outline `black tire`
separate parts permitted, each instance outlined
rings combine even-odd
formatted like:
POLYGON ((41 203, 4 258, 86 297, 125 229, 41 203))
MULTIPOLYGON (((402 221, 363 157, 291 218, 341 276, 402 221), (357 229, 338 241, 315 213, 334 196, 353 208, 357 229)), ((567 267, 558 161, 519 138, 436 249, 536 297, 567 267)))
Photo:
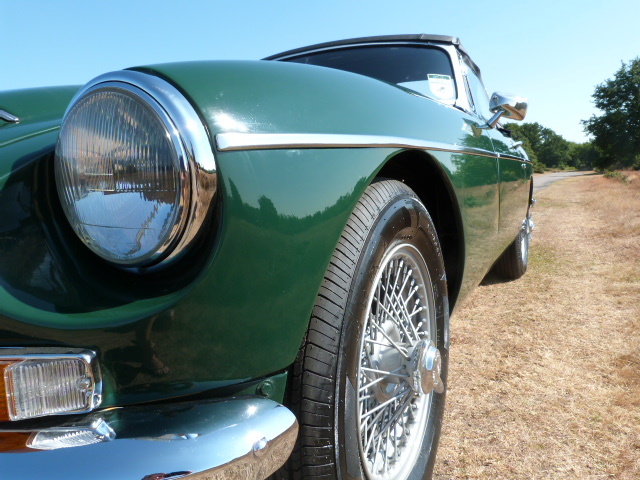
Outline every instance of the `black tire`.
POLYGON ((521 278, 526 272, 528 267, 529 251, 531 236, 531 231, 529 221, 529 217, 526 218, 517 236, 507 249, 503 253, 494 265, 493 269, 496 274, 505 279, 514 280, 521 278))
POLYGON ((289 405, 297 416, 300 427, 296 450, 278 475, 295 479, 324 479, 375 478, 379 469, 406 479, 431 478, 443 415, 448 358, 449 316, 445 270, 437 235, 429 214, 416 195, 405 184, 385 179, 369 186, 353 211, 337 245, 316 302, 306 337, 293 368, 289 390, 289 405), (409 308, 399 314, 401 302, 425 309, 406 320, 409 308), (386 463, 380 449, 397 454, 398 460, 386 463), (439 393, 431 389, 436 369, 440 374, 439 393), (434 354, 435 365, 427 367, 425 357, 434 354), (394 375, 382 375, 368 370, 377 368, 394 375), (386 401, 392 403, 378 410, 374 409, 386 401), (397 315, 390 315, 385 309, 394 311, 397 315), (383 427, 390 425, 385 436, 383 427), (417 282, 409 288, 410 279, 417 282), (399 347, 393 349, 390 339, 399 347), (401 409, 396 403, 405 402, 401 409), (383 433, 376 437, 377 428, 383 433))

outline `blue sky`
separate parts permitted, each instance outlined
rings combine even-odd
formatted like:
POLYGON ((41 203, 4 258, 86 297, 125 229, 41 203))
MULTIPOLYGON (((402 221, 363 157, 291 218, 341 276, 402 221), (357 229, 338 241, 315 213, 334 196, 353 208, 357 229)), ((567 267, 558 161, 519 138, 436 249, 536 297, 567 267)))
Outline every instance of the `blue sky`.
POLYGON ((63 84, 81 84, 102 73, 132 66, 182 60, 221 59, 257 59, 282 51, 319 42, 369 35, 409 33, 432 33, 458 36, 482 71, 487 91, 497 90, 528 96, 530 103, 528 121, 541 123, 572 141, 585 141, 580 121, 595 113, 591 99, 595 86, 613 75, 620 65, 640 55, 640 2, 636 0, 513 0, 509 2, 468 1, 355 1, 351 0, 314 2, 276 0, 206 1, 193 0, 189 2, 114 0, 103 2, 81 1, 28 1, 0 0, 0 31, 4 32, 0 52, 0 90, 63 84))

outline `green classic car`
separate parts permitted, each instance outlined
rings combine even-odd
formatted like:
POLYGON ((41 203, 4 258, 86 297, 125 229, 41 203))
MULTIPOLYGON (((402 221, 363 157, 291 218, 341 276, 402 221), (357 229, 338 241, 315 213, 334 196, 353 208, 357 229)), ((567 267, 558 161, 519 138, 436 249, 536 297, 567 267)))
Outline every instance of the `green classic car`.
POLYGON ((507 278, 517 279, 526 271, 531 230, 532 168, 525 153, 499 121, 524 118, 526 99, 503 94, 486 95, 479 69, 456 38, 432 35, 405 35, 352 39, 297 49, 257 61, 208 61, 144 66, 105 74, 82 86, 11 91, 0 94, 0 477, 8 479, 98 479, 111 480, 308 478, 414 479, 431 477, 442 419, 447 379, 450 314, 492 268, 507 278))

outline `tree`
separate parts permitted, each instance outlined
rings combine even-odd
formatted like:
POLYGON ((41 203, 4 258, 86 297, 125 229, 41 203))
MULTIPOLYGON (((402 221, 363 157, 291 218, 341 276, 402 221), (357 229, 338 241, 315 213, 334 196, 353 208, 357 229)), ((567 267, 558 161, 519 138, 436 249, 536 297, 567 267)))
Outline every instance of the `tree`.
POLYGON ((513 139, 517 141, 522 141, 523 143, 522 147, 526 151, 529 158, 532 161, 535 173, 540 173, 544 172, 545 166, 539 159, 536 152, 539 145, 539 129, 540 125, 536 123, 509 123, 505 126, 511 133, 513 139))
POLYGON ((583 123, 585 131, 594 136, 593 142, 602 153, 602 157, 596 166, 601 168, 612 167, 621 168, 636 167, 640 168, 640 56, 628 64, 622 63, 621 67, 615 74, 613 79, 609 79, 596 87, 593 96, 595 106, 604 113, 599 116, 594 115, 583 123))
POLYGON ((561 168, 566 168, 570 162, 570 158, 569 154, 571 147, 570 142, 565 139, 550 128, 542 128, 540 132, 540 144, 537 151, 538 158, 548 167, 561 168))
POLYGON ((570 153, 571 162, 569 166, 581 169, 586 169, 599 168, 602 159, 602 155, 592 142, 586 142, 584 143, 573 143, 570 153))
POLYGON ((511 132, 514 139, 523 142, 523 146, 534 163, 534 168, 538 172, 543 167, 564 168, 568 166, 572 166, 570 153, 573 143, 566 140, 551 129, 544 127, 537 123, 520 123, 522 124, 509 123, 508 128, 511 132))

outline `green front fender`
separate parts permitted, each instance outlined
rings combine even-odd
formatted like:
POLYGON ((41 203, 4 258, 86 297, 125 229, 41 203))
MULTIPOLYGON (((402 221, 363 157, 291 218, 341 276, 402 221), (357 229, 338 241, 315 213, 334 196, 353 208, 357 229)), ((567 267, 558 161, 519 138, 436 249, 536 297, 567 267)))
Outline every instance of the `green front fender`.
POLYGON ((316 296, 330 258, 347 219, 364 190, 392 151, 350 150, 284 150, 270 151, 225 153, 218 156, 223 182, 223 207, 222 224, 216 254, 201 281, 175 309, 185 323, 181 329, 181 342, 188 345, 205 344, 194 363, 211 367, 223 378, 238 378, 265 374, 293 363, 307 326, 316 296))
POLYGON ((50 175, 52 151, 39 156, 12 174, 0 194, 0 204, 15 208, 19 201, 27 218, 0 243, 4 257, 0 293, 0 346, 80 346, 97 350, 105 379, 103 406, 135 403, 187 394, 242 383, 285 369, 294 361, 331 253, 354 204, 393 150, 310 150, 231 152, 217 155, 220 172, 219 223, 212 248, 191 259, 199 273, 187 283, 178 278, 167 288, 141 288, 150 278, 119 274, 93 259, 61 224, 65 219, 56 213, 55 188, 47 193, 52 197, 39 198, 52 183, 50 175), (150 371, 150 351, 167 371, 161 373, 150 371))

